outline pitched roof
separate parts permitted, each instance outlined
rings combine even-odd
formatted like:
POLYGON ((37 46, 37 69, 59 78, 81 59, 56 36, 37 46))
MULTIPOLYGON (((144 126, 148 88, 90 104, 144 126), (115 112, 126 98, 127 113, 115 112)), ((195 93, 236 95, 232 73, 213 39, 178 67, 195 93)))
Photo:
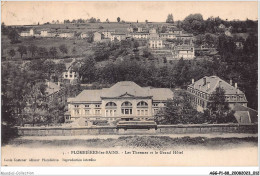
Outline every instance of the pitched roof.
POLYGON ((248 111, 236 111, 234 115, 236 119, 238 122, 239 123, 243 123, 247 124, 251 123, 250 115, 248 111))
POLYGON ((225 94, 245 94, 237 88, 236 88, 223 80, 216 76, 212 76, 208 77, 209 76, 204 76, 204 77, 200 79, 193 84, 188 85, 193 88, 199 90, 203 92, 209 93, 213 93, 216 89, 219 86, 225 90, 225 94), (209 83, 210 87, 208 90, 207 83, 209 83), (204 84, 204 79, 206 79, 206 84, 204 84))
POLYGON ((153 97, 153 100, 157 101, 161 100, 166 101, 168 99, 172 99, 174 95, 172 91, 170 89, 166 88, 152 88, 151 90, 150 88, 150 93, 153 97))
POLYGON ((93 102, 97 102, 102 100, 102 98, 112 98, 117 97, 115 98, 124 97, 132 97, 130 96, 139 97, 152 97, 153 100, 160 101, 158 100, 165 101, 172 98, 173 98, 173 93, 170 89, 164 88, 159 88, 141 87, 135 83, 130 81, 123 81, 117 83, 111 87, 110 88, 106 88, 94 90, 83 90, 79 95, 74 98, 72 98, 68 99, 68 102, 87 102, 91 101, 93 102))
POLYGON ((258 122, 258 112, 255 110, 248 107, 244 106, 240 104, 235 104, 235 105, 233 110, 239 115, 241 115, 241 112, 248 112, 249 114, 250 119, 251 123, 255 123, 258 122))
POLYGON ((147 89, 141 87, 135 83, 130 81, 122 81, 117 83, 110 88, 103 92, 103 97, 117 97, 127 93, 128 94, 135 96, 145 97, 150 96, 149 91, 148 93, 147 89))

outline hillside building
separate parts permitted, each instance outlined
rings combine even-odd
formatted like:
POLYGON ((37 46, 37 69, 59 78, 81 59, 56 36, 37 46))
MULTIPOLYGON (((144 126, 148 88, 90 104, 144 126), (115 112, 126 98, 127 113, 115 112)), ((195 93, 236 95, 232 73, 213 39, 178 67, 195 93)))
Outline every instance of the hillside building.
POLYGON ((34 36, 35 31, 33 30, 35 29, 31 29, 28 31, 24 31, 20 33, 20 36, 23 37, 27 37, 34 36))
POLYGON ((195 53, 194 46, 190 45, 177 45, 179 46, 174 46, 172 51, 173 53, 173 58, 177 59, 181 59, 182 58, 186 60, 193 59, 194 59, 195 55, 195 53))
POLYGON ((112 35, 110 34, 115 33, 115 30, 104 30, 106 31, 102 31, 102 35, 103 34, 105 39, 111 39, 111 37, 112 35))
POLYGON ((110 37, 111 41, 112 41, 119 40, 117 41, 126 40, 126 34, 122 33, 111 33, 111 39, 110 37))
POLYGON ((161 38, 152 38, 150 39, 149 40, 149 48, 154 49, 159 49, 164 48, 163 41, 163 39, 161 38))
POLYGON ((93 40, 94 42, 98 42, 102 40, 102 33, 98 32, 95 32, 93 35, 93 40))

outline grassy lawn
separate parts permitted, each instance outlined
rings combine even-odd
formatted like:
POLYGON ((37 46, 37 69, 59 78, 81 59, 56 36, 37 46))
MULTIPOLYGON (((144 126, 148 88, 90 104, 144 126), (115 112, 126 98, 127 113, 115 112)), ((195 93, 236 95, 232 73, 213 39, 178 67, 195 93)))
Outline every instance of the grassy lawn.
MULTIPOLYGON (((73 55, 72 51, 75 46, 76 50, 76 55, 86 55, 90 53, 90 48, 91 44, 86 41, 88 40, 80 39, 72 39, 52 38, 20 38, 21 42, 22 43, 11 44, 9 38, 8 40, 7 36, 2 36, 2 52, 3 50, 2 56, 7 57, 7 59, 11 59, 9 55, 8 54, 9 50, 14 49, 16 52, 16 56, 15 54, 14 59, 20 59, 20 55, 18 51, 17 50, 20 45, 27 46, 32 45, 30 44, 35 45, 38 47, 44 47, 48 50, 52 47, 56 47, 58 51, 58 56, 67 56, 65 55, 67 54, 63 55, 59 50, 59 46, 63 44, 67 45, 68 50, 68 54, 67 55, 73 55)), ((23 57, 31 56, 31 54, 27 51, 28 55, 23 57)))

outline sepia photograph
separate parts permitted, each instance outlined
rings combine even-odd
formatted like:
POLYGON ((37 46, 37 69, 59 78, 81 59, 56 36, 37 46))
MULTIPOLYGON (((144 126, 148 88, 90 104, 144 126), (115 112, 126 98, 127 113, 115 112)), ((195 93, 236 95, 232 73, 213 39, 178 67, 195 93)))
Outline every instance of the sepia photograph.
MULTIPOLYGON (((258 167, 258 27, 258 1, 252 1, 69 1, 1 1, 1 166, 6 168, 23 166, 28 167, 52 166, 103 167, 154 166, 189 167, 207 166, 222 167, 258 167)), ((211 175, 259 175, 259 170, 227 171, 223 172, 216 169, 206 174, 211 175)), ((37 173, 24 173, 21 175, 37 175, 37 173)), ((10 175, 10 172, 0 171, 4 175, 10 175)))

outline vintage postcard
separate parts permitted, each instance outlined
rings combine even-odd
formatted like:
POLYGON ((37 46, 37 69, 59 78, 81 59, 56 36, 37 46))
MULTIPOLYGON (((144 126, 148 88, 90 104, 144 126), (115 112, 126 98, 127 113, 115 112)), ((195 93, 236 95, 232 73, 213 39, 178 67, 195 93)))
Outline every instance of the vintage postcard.
MULTIPOLYGON (((18 166, 195 166, 258 166, 258 1, 234 1, 226 2, 194 1, 184 2, 180 1, 156 2, 106 1, 102 2, 88 1, 30 1, 1 1, 1 8, 1 120, 1 167, 18 166)), ((243 175, 259 174, 257 170, 243 175)), ((213 170, 212 175, 221 174, 213 170)))

